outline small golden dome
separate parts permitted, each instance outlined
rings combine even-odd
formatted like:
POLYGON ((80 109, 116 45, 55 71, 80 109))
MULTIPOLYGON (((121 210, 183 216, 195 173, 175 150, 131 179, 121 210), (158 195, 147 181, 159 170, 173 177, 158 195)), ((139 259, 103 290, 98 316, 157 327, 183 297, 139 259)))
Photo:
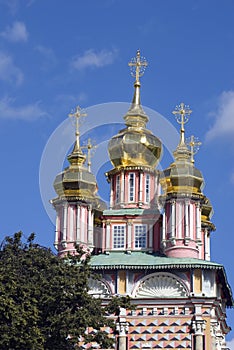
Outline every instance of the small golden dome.
POLYGON ((122 130, 109 141, 108 150, 110 159, 114 167, 137 166, 146 166, 155 167, 160 159, 162 148, 161 141, 148 130, 146 128, 146 124, 148 120, 148 117, 145 113, 141 105, 140 98, 140 84, 139 77, 143 75, 143 68, 147 66, 147 63, 144 58, 140 56, 140 52, 138 50, 136 57, 129 64, 134 70, 135 83, 134 84, 134 94, 132 103, 127 113, 124 117, 126 128, 122 130))
POLYGON ((95 176, 90 172, 84 164, 86 158, 81 149, 77 149, 77 144, 75 143, 73 150, 67 158, 70 163, 70 165, 57 175, 54 182, 54 188, 59 197, 62 198, 77 197, 82 200, 86 199, 93 200, 97 191, 97 185, 95 176))
POLYGON ((166 194, 174 192, 181 193, 187 193, 202 194, 202 190, 204 186, 204 180, 201 172, 196 168, 191 160, 191 153, 185 144, 179 145, 174 153, 175 161, 166 169, 161 173, 160 180, 161 185, 163 190, 166 194))
MULTIPOLYGON (((172 193, 201 194, 202 196, 202 190, 204 186, 204 180, 202 174, 198 169, 194 167, 194 161, 193 157, 195 153, 194 152, 195 140, 193 135, 191 139, 193 141, 189 143, 191 150, 191 152, 188 148, 186 144, 184 135, 185 133, 184 126, 187 122, 192 112, 187 104, 181 103, 180 105, 176 106, 175 110, 172 112, 176 117, 177 122, 181 125, 180 134, 180 140, 179 144, 174 152, 174 157, 175 161, 165 170, 161 173, 160 182, 163 190, 165 194, 172 193)), ((199 145, 202 143, 196 143, 199 145)))
MULTIPOLYGON (((102 200, 98 197, 97 192, 97 182, 95 176, 91 173, 90 168, 90 162, 88 167, 84 164, 86 160, 86 156, 82 151, 79 140, 79 126, 77 121, 81 116, 85 115, 81 113, 81 109, 77 106, 76 113, 69 115, 77 117, 76 124, 76 140, 72 151, 67 158, 70 164, 67 168, 64 169, 61 173, 56 176, 54 183, 54 188, 59 198, 54 199, 53 203, 64 199, 69 200, 79 200, 88 203, 92 204, 97 209, 102 209, 107 207, 102 200)), ((86 147, 90 146, 90 144, 86 147)))

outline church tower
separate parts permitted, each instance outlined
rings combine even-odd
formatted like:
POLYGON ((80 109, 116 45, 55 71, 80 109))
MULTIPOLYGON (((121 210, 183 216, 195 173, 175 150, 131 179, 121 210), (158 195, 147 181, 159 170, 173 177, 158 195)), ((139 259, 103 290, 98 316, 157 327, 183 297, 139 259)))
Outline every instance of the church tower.
POLYGON ((212 207, 208 199, 202 192, 204 185, 204 180, 201 173, 194 165, 194 148, 196 144, 193 136, 189 143, 191 150, 189 150, 185 142, 185 133, 184 124, 187 122, 192 111, 182 102, 173 113, 176 117, 178 122, 181 126, 179 143, 174 153, 174 162, 165 170, 161 174, 160 181, 163 191, 161 198, 164 203, 164 208, 162 224, 162 251, 169 257, 186 257, 210 260, 210 234, 215 228, 210 219, 212 212, 212 207))
MULTIPOLYGON (((56 176, 54 183, 54 188, 58 196, 51 201, 56 211, 56 223, 55 240, 54 245, 61 257, 69 253, 76 254, 76 245, 81 245, 92 252, 94 245, 94 231, 95 219, 106 206, 97 195, 97 185, 95 176, 91 173, 89 163, 88 167, 85 165, 86 157, 80 145, 79 122, 80 118, 86 116, 82 111, 80 107, 76 107, 75 112, 68 115, 75 120, 76 132, 76 139, 71 154, 68 155, 69 166, 56 176)), ((89 143, 86 148, 90 149, 91 145, 89 143)))
MULTIPOLYGON (((106 174, 110 192, 109 209, 105 208, 96 193, 97 186, 95 177, 85 165, 85 157, 79 143, 79 128, 76 129, 76 140, 72 153, 67 157, 70 164, 61 174, 57 175, 54 184, 58 197, 51 201, 57 213, 55 245, 60 255, 74 252, 74 243, 83 244, 93 251, 90 262, 91 268, 100 278, 90 280, 90 294, 103 300, 104 305, 115 295, 130 296, 134 310, 120 309, 119 316, 110 315, 116 321, 116 330, 106 330, 113 337, 115 344, 113 349, 121 350, 144 349, 227 350, 225 338, 230 329, 226 322, 226 308, 233 306, 232 294, 223 265, 210 261, 210 233, 216 229, 211 221, 212 207, 209 200, 203 192, 204 180, 200 171, 194 165, 196 141, 193 136, 187 144, 184 127, 192 112, 189 107, 181 103, 173 113, 181 127, 178 145, 174 153, 174 160, 167 169, 160 171, 156 169, 162 153, 162 143, 147 127, 148 117, 142 107, 140 99, 141 78, 147 65, 146 61, 137 50, 136 56, 129 64, 135 81, 133 99, 129 109, 124 117, 125 127, 110 139, 108 146, 109 157, 113 167, 106 174), (98 216, 99 228, 95 223, 98 216)), ((98 347, 98 344, 79 344, 85 349, 98 347)), ((78 109, 72 114, 78 122, 82 112, 78 109)))
MULTIPOLYGON (((160 218, 158 198, 159 194, 159 172, 155 168, 161 156, 161 141, 146 128, 148 117, 145 113, 141 105, 140 98, 140 79, 147 64, 138 51, 135 59, 129 63, 132 69, 132 73, 135 79, 134 88, 134 94, 132 103, 127 113, 124 117, 126 127, 122 130, 109 141, 108 150, 113 169, 106 174, 110 187, 110 209, 104 211, 102 219, 103 223, 103 231, 100 238, 97 243, 103 253, 114 252, 126 252, 130 255, 132 251, 139 251, 152 252, 159 249, 160 243, 157 232, 159 232, 160 218)), ((125 275, 124 270, 120 274, 125 275)))

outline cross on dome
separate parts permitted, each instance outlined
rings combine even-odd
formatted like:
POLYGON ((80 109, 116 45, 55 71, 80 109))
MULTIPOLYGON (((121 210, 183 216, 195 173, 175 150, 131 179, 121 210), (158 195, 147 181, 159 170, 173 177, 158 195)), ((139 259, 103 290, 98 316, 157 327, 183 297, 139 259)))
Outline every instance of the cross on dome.
POLYGON ((172 114, 174 114, 177 122, 181 125, 181 137, 180 144, 184 144, 184 125, 188 122, 190 115, 192 112, 192 111, 189 106, 190 105, 185 105, 183 102, 176 106, 174 111, 172 111, 172 114))
POLYGON ((191 162, 194 163, 194 155, 198 152, 200 147, 202 144, 199 140, 198 138, 193 135, 191 137, 186 140, 186 145, 190 147, 191 157, 191 162))
POLYGON ((132 58, 130 62, 128 64, 130 68, 132 77, 133 76, 137 80, 135 81, 139 83, 139 79, 142 75, 143 76, 145 70, 148 65, 148 63, 145 58, 146 57, 141 56, 140 51, 141 50, 137 50, 136 57, 132 58))
POLYGON ((70 114, 68 116, 75 119, 75 127, 76 133, 75 131, 76 139, 76 145, 79 150, 80 148, 80 143, 79 139, 80 133, 80 118, 83 117, 87 116, 87 115, 83 109, 82 110, 80 106, 78 106, 73 110, 72 110, 70 114))
POLYGON ((88 142, 88 143, 80 148, 87 149, 87 160, 88 170, 91 171, 91 164, 92 150, 96 149, 97 147, 97 146, 91 143, 91 139, 89 137, 88 142))

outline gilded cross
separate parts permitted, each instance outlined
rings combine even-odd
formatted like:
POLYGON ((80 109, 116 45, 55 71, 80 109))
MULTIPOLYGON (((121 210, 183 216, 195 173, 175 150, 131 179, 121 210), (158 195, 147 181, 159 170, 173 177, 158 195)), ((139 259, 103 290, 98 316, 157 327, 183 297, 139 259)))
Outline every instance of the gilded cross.
POLYGON ((178 123, 181 124, 181 129, 184 130, 184 125, 188 122, 190 115, 193 112, 191 111, 189 106, 184 104, 185 103, 182 103, 176 106, 174 111, 172 112, 175 116, 178 123))
POLYGON ((184 143, 184 125, 188 122, 190 115, 192 112, 192 111, 188 105, 185 105, 183 102, 181 103, 174 108, 176 109, 172 112, 175 116, 177 121, 181 126, 181 138, 180 142, 181 144, 184 143))
POLYGON ((135 76, 136 82, 139 82, 139 78, 143 75, 145 70, 148 65, 148 63, 145 58, 141 56, 140 51, 141 50, 137 50, 136 57, 132 58, 132 59, 128 64, 130 68, 132 77, 133 76, 134 78, 135 76))
POLYGON ((194 163, 194 155, 198 152, 200 147, 202 143, 198 140, 198 138, 193 135, 191 137, 186 140, 186 144, 190 147, 191 157, 191 162, 194 163))
POLYGON ((76 141, 77 147, 79 150, 80 146, 79 138, 80 134, 80 118, 83 117, 87 116, 87 114, 82 110, 80 106, 77 106, 74 111, 73 109, 69 115, 69 117, 74 118, 76 118, 75 119, 76 141))
POLYGON ((91 171, 91 164, 92 150, 98 147, 96 146, 95 146, 91 143, 91 139, 89 137, 87 145, 80 147, 83 148, 87 149, 87 160, 88 170, 91 171))

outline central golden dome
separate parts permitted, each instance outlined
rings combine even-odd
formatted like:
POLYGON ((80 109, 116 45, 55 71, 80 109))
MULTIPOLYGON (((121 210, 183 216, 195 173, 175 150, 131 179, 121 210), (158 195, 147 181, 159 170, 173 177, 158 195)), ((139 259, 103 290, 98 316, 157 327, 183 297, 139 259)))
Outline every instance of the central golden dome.
POLYGON ((157 164, 160 158, 162 148, 161 141, 146 128, 146 124, 148 120, 148 117, 145 113, 141 105, 140 98, 140 84, 139 77, 143 75, 143 70, 147 65, 145 59, 140 56, 140 52, 137 50, 137 56, 128 64, 132 67, 134 67, 134 76, 136 79, 134 85, 134 94, 132 103, 127 113, 124 117, 126 128, 123 129, 109 141, 108 150, 111 161, 114 167, 137 166, 149 166, 154 168, 157 164))

